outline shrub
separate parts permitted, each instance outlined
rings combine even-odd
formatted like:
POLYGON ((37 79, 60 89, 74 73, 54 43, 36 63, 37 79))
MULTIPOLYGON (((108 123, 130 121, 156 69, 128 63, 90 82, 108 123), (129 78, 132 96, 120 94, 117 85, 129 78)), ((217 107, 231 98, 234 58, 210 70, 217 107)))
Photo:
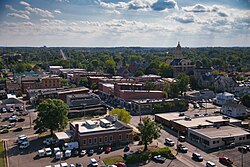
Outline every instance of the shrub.
POLYGON ((126 162, 131 164, 135 163, 139 163, 147 161, 149 158, 150 152, 146 151, 147 152, 144 152, 140 154, 134 154, 127 157, 126 162))
POLYGON ((154 150, 150 151, 151 153, 152 158, 153 156, 160 155, 164 157, 169 159, 173 159, 175 157, 172 153, 170 149, 167 147, 163 147, 165 148, 161 148, 154 150))

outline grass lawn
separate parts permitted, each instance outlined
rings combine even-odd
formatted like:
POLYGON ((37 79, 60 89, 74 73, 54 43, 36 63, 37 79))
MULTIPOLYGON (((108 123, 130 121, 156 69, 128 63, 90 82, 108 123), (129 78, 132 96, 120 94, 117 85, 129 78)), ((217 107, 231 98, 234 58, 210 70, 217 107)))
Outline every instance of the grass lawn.
POLYGON ((5 153, 3 141, 0 141, 0 165, 1 167, 5 167, 5 153))
POLYGON ((105 164, 106 165, 112 165, 116 163, 117 162, 124 162, 124 159, 120 156, 114 156, 116 157, 112 157, 103 159, 103 161, 105 164))

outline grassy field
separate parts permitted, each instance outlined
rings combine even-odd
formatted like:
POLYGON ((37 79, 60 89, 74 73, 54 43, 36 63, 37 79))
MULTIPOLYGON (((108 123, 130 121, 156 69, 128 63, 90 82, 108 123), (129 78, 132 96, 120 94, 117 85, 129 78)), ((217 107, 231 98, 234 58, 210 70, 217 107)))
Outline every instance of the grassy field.
POLYGON ((0 141, 0 165, 1 167, 5 167, 5 154, 3 141, 0 141))
POLYGON ((114 156, 116 157, 112 157, 103 159, 103 161, 105 164, 106 165, 112 165, 116 163, 117 162, 124 162, 124 159, 120 156, 114 156))

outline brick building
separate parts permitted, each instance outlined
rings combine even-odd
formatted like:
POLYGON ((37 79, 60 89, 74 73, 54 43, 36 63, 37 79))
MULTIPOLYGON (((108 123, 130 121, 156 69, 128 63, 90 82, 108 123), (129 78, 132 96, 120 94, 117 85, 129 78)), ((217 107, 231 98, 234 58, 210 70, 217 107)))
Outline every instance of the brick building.
POLYGON ((85 120, 75 121, 70 123, 70 129, 73 131, 75 140, 79 142, 80 148, 83 149, 96 148, 96 147, 109 145, 114 146, 118 146, 127 144, 131 142, 132 142, 132 134, 133 128, 126 124, 118 120, 117 116, 111 117, 113 116, 108 116, 106 117, 101 119, 91 120, 85 120))

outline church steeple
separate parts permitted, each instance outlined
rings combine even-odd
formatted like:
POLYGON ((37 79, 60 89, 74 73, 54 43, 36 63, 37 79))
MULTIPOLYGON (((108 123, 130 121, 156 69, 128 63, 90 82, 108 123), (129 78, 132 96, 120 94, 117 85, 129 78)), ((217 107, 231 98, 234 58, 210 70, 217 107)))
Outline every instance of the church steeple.
POLYGON ((178 41, 178 44, 176 48, 175 55, 174 57, 177 59, 178 59, 182 58, 182 54, 181 49, 180 41, 178 41))

